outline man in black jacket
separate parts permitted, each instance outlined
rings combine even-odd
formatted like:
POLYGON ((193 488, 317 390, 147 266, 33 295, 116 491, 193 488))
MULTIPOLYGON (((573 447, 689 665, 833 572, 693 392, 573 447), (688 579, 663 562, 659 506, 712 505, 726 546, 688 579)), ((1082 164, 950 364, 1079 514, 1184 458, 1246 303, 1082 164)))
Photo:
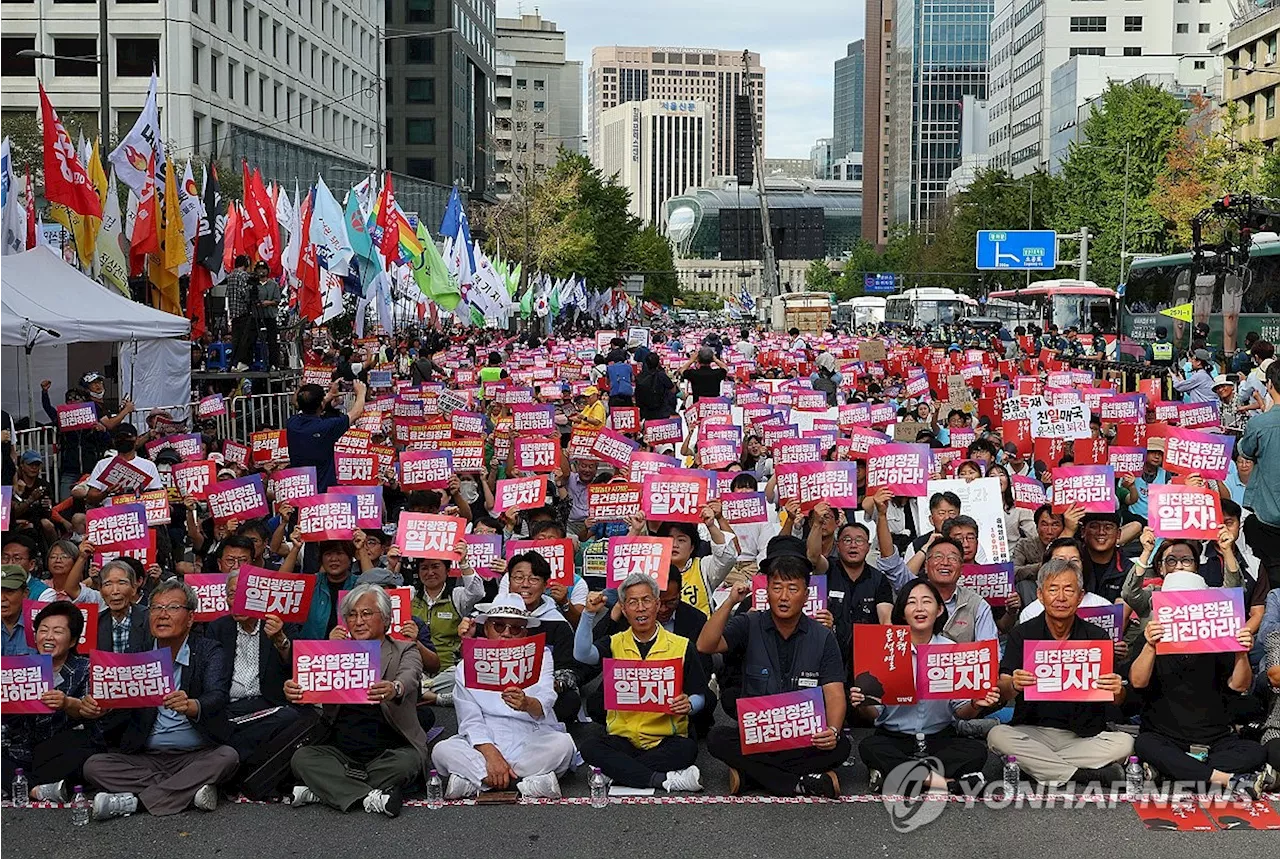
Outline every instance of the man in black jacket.
POLYGON ((93 818, 101 820, 136 812, 140 805, 155 816, 173 815, 194 804, 197 809, 212 811, 217 805, 217 785, 231 777, 240 762, 234 749, 226 744, 232 733, 227 711, 230 677, 221 645, 212 638, 190 636, 193 615, 199 603, 195 592, 184 583, 169 579, 160 583, 151 596, 150 629, 158 648, 168 648, 173 654, 175 690, 166 696, 162 707, 131 710, 120 731, 108 739, 115 751, 94 755, 84 765, 86 779, 103 790, 94 799, 93 818))
POLYGON ((153 647, 147 608, 136 603, 139 582, 137 572, 128 561, 117 559, 104 564, 100 573, 101 593, 108 609, 99 618, 97 632, 97 649, 117 653, 137 653, 147 651, 153 647))

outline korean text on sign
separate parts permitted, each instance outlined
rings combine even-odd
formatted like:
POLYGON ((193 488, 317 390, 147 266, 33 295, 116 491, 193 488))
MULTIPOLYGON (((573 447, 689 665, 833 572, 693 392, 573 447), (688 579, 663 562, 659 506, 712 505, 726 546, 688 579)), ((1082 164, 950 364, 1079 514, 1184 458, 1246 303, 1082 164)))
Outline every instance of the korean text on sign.
POLYGON ((427 558, 456 561, 460 559, 455 549, 465 531, 466 519, 456 517, 401 511, 398 522, 395 543, 405 557, 427 558))
POLYGON ((369 704, 368 689, 379 680, 380 658, 380 643, 376 641, 337 640, 331 641, 300 641, 293 643, 294 667, 293 679, 302 688, 302 703, 334 703, 369 704))
POLYGON ((48 653, 39 655, 11 656, 0 657, 0 704, 5 714, 47 714, 54 711, 41 702, 39 698, 53 687, 52 657, 48 653))
POLYGON ((1245 619, 1242 588, 1211 588, 1195 591, 1155 591, 1152 595, 1152 608, 1151 621, 1162 624, 1164 635, 1155 648, 1158 655, 1178 653, 1238 652, 1244 650, 1237 637, 1245 619))
POLYGON ((1113 643, 1109 639, 1098 641, 1064 641, 1024 640, 1023 668, 1035 676, 1035 684, 1023 690, 1027 701, 1113 701, 1113 694, 1098 687, 1098 678, 1113 671, 1113 643))
POLYGON ((655 579, 660 590, 664 590, 668 583, 673 541, 668 537, 614 537, 608 539, 607 562, 607 583, 609 587, 617 587, 632 573, 643 573, 655 579))
POLYGON ((545 646, 545 634, 540 634, 526 638, 495 641, 472 638, 462 639, 462 654, 465 684, 472 689, 500 691, 513 687, 527 688, 537 682, 541 673, 545 646))
POLYGON ((744 753, 753 754, 797 748, 806 748, 812 746, 812 737, 827 728, 825 705, 821 688, 814 688, 778 694, 739 699, 738 704, 740 739, 744 753))
POLYGON ((316 582, 315 575, 280 573, 248 565, 240 566, 235 598, 232 608, 232 614, 253 617, 264 617, 269 614, 277 614, 284 623, 305 622, 316 582))
POLYGON ((95 650, 90 653, 89 678, 89 695, 104 709, 116 709, 160 706, 166 695, 175 690, 171 651, 165 648, 139 653, 115 653, 108 651, 95 650))
POLYGON ((917 647, 916 690, 918 699, 979 699, 996 687, 998 672, 998 654, 995 640, 968 644, 921 645, 917 647))
POLYGON ((683 660, 678 658, 665 660, 626 660, 606 658, 603 663, 605 710, 613 710, 667 713, 673 700, 683 693, 683 660))

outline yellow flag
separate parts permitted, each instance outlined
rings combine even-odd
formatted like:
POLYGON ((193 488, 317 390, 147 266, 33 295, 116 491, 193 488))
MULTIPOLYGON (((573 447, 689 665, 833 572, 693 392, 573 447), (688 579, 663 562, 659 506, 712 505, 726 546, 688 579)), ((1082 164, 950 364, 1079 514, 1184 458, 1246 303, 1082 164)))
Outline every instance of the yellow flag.
POLYGON ((176 315, 184 315, 181 307, 178 268, 188 261, 187 252, 179 203, 178 184, 172 159, 166 159, 165 172, 165 192, 163 204, 163 225, 161 233, 161 254, 152 257, 152 263, 149 267, 150 278, 156 289, 152 297, 154 307, 176 315))
POLYGON ((87 167, 88 176, 98 195, 103 212, 106 207, 106 196, 108 189, 108 178, 103 167, 100 156, 99 142, 95 141, 92 148, 90 157, 87 167))
POLYGON ((1159 311, 1159 315, 1164 315, 1183 322, 1191 322, 1193 315, 1193 303, 1186 303, 1174 307, 1159 311))

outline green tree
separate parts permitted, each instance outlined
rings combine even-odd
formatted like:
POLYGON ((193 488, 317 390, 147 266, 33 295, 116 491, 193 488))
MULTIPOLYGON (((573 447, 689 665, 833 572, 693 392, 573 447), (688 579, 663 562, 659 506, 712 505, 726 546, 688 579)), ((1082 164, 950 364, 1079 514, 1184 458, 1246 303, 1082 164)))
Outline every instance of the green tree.
POLYGON ((716 293, 707 291, 682 292, 680 299, 685 309, 697 311, 717 311, 722 309, 724 304, 722 297, 716 293))
POLYGON ((832 272, 825 259, 816 259, 811 262, 805 274, 805 287, 807 291, 816 292, 834 292, 838 283, 838 277, 832 272))
POLYGON ((675 272, 673 254, 670 242, 657 228, 651 225, 635 233, 630 239, 623 262, 627 271, 645 272, 645 284, 643 298, 670 306, 679 291, 679 283, 675 272))

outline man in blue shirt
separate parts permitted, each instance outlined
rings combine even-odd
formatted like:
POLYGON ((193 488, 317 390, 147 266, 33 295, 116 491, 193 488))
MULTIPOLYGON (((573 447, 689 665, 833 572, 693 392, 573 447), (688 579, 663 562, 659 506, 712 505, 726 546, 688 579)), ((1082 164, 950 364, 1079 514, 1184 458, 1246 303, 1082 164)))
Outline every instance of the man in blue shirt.
POLYGON ((610 407, 624 407, 633 405, 634 395, 634 370, 625 349, 619 348, 610 352, 610 361, 606 370, 610 393, 609 402, 610 407))
POLYGON ((296 397, 299 412, 286 422, 287 443, 291 467, 313 466, 316 471, 318 493, 323 493, 336 483, 334 459, 334 445, 361 415, 365 406, 366 385, 357 379, 353 384, 356 397, 346 414, 323 415, 325 405, 339 396, 336 382, 331 384, 328 394, 317 384, 302 385, 296 397))
POLYGON ((28 573, 19 566, 14 564, 4 564, 0 578, 0 621, 3 625, 3 656, 18 656, 35 654, 36 650, 28 644, 26 637, 26 625, 23 610, 23 603, 27 596, 28 573))
MULTIPOLYGON (((1273 589, 1280 589, 1280 406, 1258 414, 1251 418, 1238 445, 1240 455, 1254 461, 1254 467, 1244 494, 1244 507, 1252 510, 1254 515, 1245 520, 1244 531, 1247 542, 1265 569, 1273 589)), ((1280 362, 1273 361, 1266 373, 1268 390, 1273 402, 1280 402, 1280 362)))
POLYGON ((1183 395, 1184 401, 1188 403, 1205 402, 1212 402, 1218 399, 1214 391, 1214 379, 1212 371, 1212 354, 1204 349, 1196 349, 1191 356, 1190 371, 1184 378, 1174 378, 1173 383, 1174 390, 1183 395))

